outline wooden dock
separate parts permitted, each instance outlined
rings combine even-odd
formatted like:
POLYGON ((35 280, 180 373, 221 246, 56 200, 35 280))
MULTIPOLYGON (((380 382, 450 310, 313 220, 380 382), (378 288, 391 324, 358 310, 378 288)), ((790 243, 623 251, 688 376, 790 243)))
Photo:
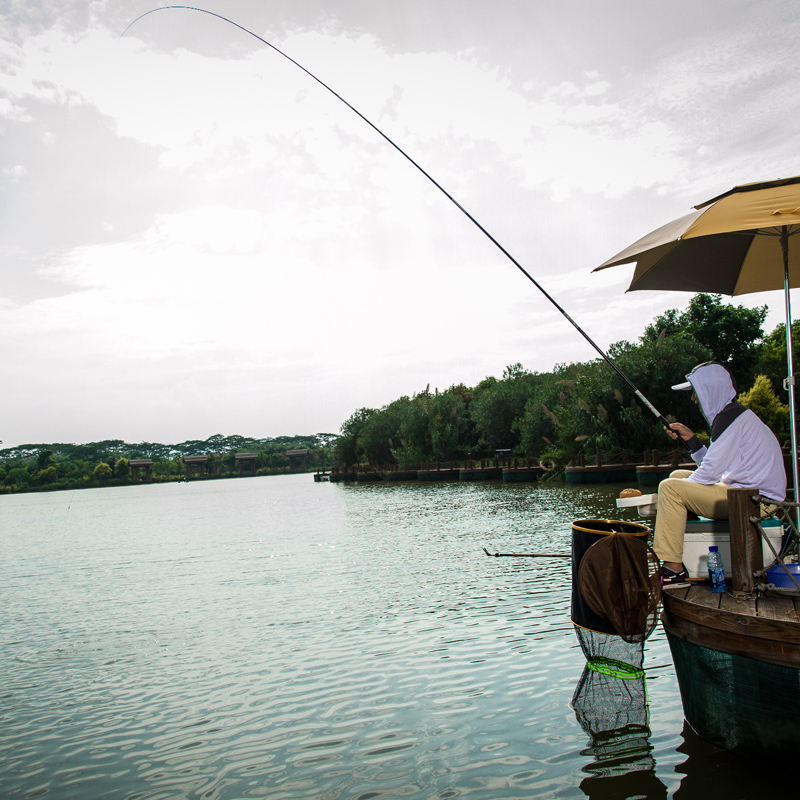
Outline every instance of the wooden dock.
POLYGON ((695 470, 697 466, 695 462, 691 460, 683 450, 673 449, 670 455, 664 461, 660 450, 644 451, 644 464, 636 466, 636 479, 639 487, 657 487, 661 481, 668 477, 674 470, 681 469, 695 470))
POLYGON ((600 453, 595 455, 594 463, 590 463, 583 453, 573 457, 565 470, 565 482, 570 483, 586 484, 599 483, 635 483, 642 487, 655 487, 673 471, 677 469, 696 469, 696 464, 692 461, 680 461, 685 455, 684 451, 675 449, 665 458, 659 450, 645 451, 642 458, 638 460, 631 460, 627 453, 621 453, 619 462, 605 463, 600 453))
POLYGON ((417 479, 420 481, 432 481, 455 480, 459 478, 460 469, 457 462, 451 461, 449 462, 428 462, 421 464, 417 472, 417 479))
POLYGON ((489 467, 482 468, 463 468, 459 470, 459 480, 464 481, 480 481, 501 480, 503 472, 502 467, 489 467))
POLYGON ((504 482, 514 483, 525 482, 534 482, 551 470, 555 468, 554 464, 545 466, 538 459, 530 458, 513 458, 509 466, 503 468, 502 473, 502 478, 504 482))
POLYGON ((504 467, 511 461, 508 459, 481 459, 477 461, 471 459, 466 461, 463 468, 459 469, 459 479, 463 481, 474 481, 497 480, 502 479, 504 467))
POLYGON ((377 469, 362 469, 356 471, 356 482, 374 482, 383 480, 383 475, 377 469))
POLYGON ((411 468, 407 465, 392 465, 385 473, 385 479, 390 482, 397 481, 417 481, 417 468, 411 468))
POLYGON ((508 458, 469 459, 462 463, 457 461, 439 462, 427 462, 417 465, 402 464, 380 465, 361 465, 354 467, 334 467, 329 470, 318 471, 314 478, 318 482, 326 481, 335 482, 353 481, 364 482, 378 482, 419 481, 426 482, 450 480, 475 481, 501 480, 505 482, 533 482, 555 467, 543 466, 537 458, 508 458))
POLYGON ((569 466, 565 467, 565 482, 576 484, 611 483, 634 483, 637 479, 636 469, 637 463, 629 461, 627 453, 622 454, 618 463, 604 463, 601 453, 596 454, 594 463, 587 463, 585 454, 580 453, 577 457, 573 457, 569 466))
POLYGON ((342 467, 333 467, 330 472, 328 478, 329 482, 335 483, 349 481, 354 481, 358 478, 355 469, 353 469, 342 467))

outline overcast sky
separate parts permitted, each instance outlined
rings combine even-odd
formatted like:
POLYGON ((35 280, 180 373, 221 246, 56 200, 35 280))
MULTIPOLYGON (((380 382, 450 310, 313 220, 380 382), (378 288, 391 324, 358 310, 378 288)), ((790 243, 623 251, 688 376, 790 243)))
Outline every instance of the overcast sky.
MULTIPOLYGON (((171 443, 222 433, 262 437, 336 431, 357 407, 379 407, 402 395, 478 381, 517 361, 535 372, 597 355, 575 330, 453 204, 348 108, 297 68, 246 33, 204 13, 172 9, 147 15, 118 37, 137 16, 158 6, 143 0, 4 0, 0 26, 0 330, 1 353, 0 435, 5 447, 23 443, 84 442, 110 438, 171 443)), ((687 305, 686 293, 626 292, 632 266, 591 274, 593 268, 646 233, 737 184, 800 174, 796 77, 800 11, 796 0, 739 0, 546 2, 538 0, 207 0, 202 4, 274 43, 339 93, 419 163, 511 253, 603 348, 620 339, 635 340, 658 312, 687 305)), ((734 302, 770 306, 767 331, 783 318, 781 294, 765 293, 734 302)))

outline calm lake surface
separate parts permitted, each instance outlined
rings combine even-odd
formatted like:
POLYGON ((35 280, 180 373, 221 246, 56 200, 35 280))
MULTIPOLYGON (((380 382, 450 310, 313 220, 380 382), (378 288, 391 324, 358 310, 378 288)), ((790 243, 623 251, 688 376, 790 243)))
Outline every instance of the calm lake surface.
POLYGON ((569 559, 487 558, 483 551, 569 553, 573 519, 619 517, 613 501, 622 487, 485 483, 331 484, 296 475, 0 497, 0 664, 0 798, 171 798, 367 800, 374 798, 689 798, 785 796, 763 767, 710 748, 686 729, 671 658, 661 626, 647 642, 644 661, 648 706, 627 696, 619 719, 600 706, 580 723, 570 703, 586 664, 569 619, 571 576, 569 559))

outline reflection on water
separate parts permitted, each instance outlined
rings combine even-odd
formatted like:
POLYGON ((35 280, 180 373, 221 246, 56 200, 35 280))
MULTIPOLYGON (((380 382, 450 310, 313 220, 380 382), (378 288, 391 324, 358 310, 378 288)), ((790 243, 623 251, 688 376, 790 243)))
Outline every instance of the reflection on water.
MULTIPOLYGON (((0 582, 4 623, 0 632, 0 796, 11 798, 254 798, 333 800, 352 798, 572 798, 608 796, 601 782, 654 776, 673 792, 681 783, 682 711, 666 642, 659 629, 647 643, 645 663, 650 699, 649 739, 630 703, 630 723, 605 718, 593 728, 591 703, 569 704, 585 662, 569 623, 570 573, 569 560, 487 558, 482 551, 568 553, 572 519, 613 516, 617 487, 487 483, 332 485, 304 475, 0 497, 0 582)), ((702 753, 689 759, 692 765, 713 763, 702 753)))
POLYGON ((578 683, 572 702, 576 717, 581 727, 589 737, 589 746, 581 752, 593 759, 582 768, 589 775, 581 781, 580 788, 589 798, 667 797, 667 788, 657 777, 655 772, 656 764, 649 741, 650 734, 645 676, 623 679, 595 671, 587 665, 578 683))

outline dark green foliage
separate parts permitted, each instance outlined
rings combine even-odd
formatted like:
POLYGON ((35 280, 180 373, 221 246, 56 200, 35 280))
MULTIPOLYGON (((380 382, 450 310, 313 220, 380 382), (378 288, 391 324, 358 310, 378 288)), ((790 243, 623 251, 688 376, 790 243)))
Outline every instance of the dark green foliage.
MULTIPOLYGON (((710 351, 689 337, 665 335, 655 340, 642 337, 639 344, 618 343, 609 347, 609 353, 619 367, 639 389, 655 408, 668 419, 687 420, 696 416, 696 408, 691 399, 691 392, 675 392, 670 386, 685 382, 685 376, 697 365, 712 358, 710 351)), ((614 374, 611 385, 623 395, 622 405, 630 405, 630 401, 637 398, 621 378, 614 374)), ((645 408, 653 424, 658 424, 654 416, 645 408)))
POLYGON ((40 485, 51 484, 57 480, 57 472, 55 467, 51 465, 43 469, 39 470, 34 479, 35 483, 40 485))
POLYGON ((474 423, 470 415, 472 392, 462 384, 440 392, 436 389, 432 394, 428 388, 412 397, 404 396, 380 409, 359 409, 344 423, 334 448, 334 456, 338 463, 348 466, 363 462, 375 465, 418 463, 422 461, 447 461, 466 458, 477 446, 474 423))
POLYGON ((470 413, 473 401, 471 392, 461 383, 441 393, 437 391, 432 395, 428 393, 420 403, 428 418, 428 437, 430 444, 430 461, 446 461, 466 458, 473 449, 476 443, 474 420, 470 413))
POLYGON ((112 476, 113 472, 112 468, 105 462, 100 462, 93 470, 94 478, 100 481, 105 481, 112 476))
POLYGON ((362 408, 354 412, 351 416, 342 426, 333 448, 334 460, 344 465, 353 465, 358 463, 366 457, 361 440, 362 431, 371 417, 377 412, 373 409, 362 408))
MULTIPOLYGON (((756 371, 760 375, 764 375, 770 380, 773 389, 777 394, 781 401, 788 402, 788 393, 783 387, 784 380, 788 373, 788 365, 786 341, 786 325, 782 322, 769 334, 764 338, 756 371)), ((794 321, 792 325, 793 373, 797 375, 800 363, 800 321, 794 321)))
POLYGON ((738 399, 742 404, 751 409, 781 438, 787 431, 789 419, 789 406, 780 402, 769 379, 763 375, 759 375, 749 392, 740 394, 738 399))
POLYGON ((756 375, 756 366, 759 358, 761 341, 763 337, 763 325, 767 312, 767 306, 750 309, 723 303, 720 295, 704 294, 700 293, 692 298, 687 309, 682 312, 672 309, 659 316, 646 328, 641 342, 655 342, 664 337, 688 339, 710 352, 710 358, 728 365, 740 387, 751 387, 756 375))
POLYGON ((19 466, 15 466, 8 470, 5 479, 5 485, 11 487, 19 487, 21 488, 28 485, 30 478, 30 473, 25 467, 19 466))
MULTIPOLYGON (((394 463, 393 451, 394 447, 393 437, 397 436, 397 417, 401 401, 397 401, 391 405, 381 409, 371 411, 359 432, 358 443, 358 450, 367 461, 372 464, 387 464, 394 463)), ((348 463, 357 463, 355 460, 348 463)))
POLYGON ((525 412, 527 403, 544 381, 542 377, 523 369, 520 363, 508 366, 504 371, 502 379, 498 380, 492 377, 484 379, 474 390, 471 411, 472 417, 478 437, 478 444, 482 454, 491 455, 498 449, 516 449, 520 442, 521 435, 519 424, 525 412))
MULTIPOLYGON (((592 457, 599 451, 607 461, 626 451, 634 457, 649 449, 669 450, 673 445, 656 416, 647 408, 646 403, 602 358, 587 363, 556 366, 551 373, 531 373, 517 363, 507 367, 501 378, 487 377, 471 390, 461 385, 442 393, 426 390, 410 398, 405 396, 380 409, 360 409, 343 426, 335 451, 341 463, 416 463, 492 456, 496 450, 511 450, 514 455, 554 459, 562 465, 582 452, 592 457)), ((673 391, 670 386, 685 381, 685 375, 701 362, 714 359, 728 363, 741 388, 751 386, 763 349, 761 342, 766 308, 746 309, 721 303, 719 295, 695 295, 685 311, 670 310, 656 318, 636 343, 620 342, 609 348, 609 355, 656 410, 668 420, 682 420, 701 433, 705 424, 691 400, 691 393, 673 391)))

